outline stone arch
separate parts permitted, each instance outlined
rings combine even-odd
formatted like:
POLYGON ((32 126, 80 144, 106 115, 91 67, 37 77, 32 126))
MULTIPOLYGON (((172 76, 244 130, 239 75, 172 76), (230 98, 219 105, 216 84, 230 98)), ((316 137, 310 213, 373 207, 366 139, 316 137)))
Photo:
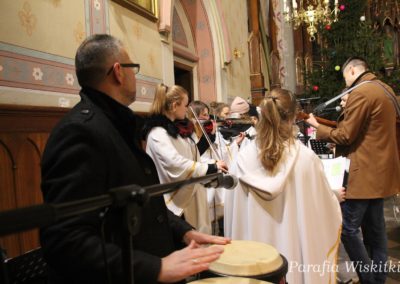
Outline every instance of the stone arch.
POLYGON ((172 24, 173 44, 174 54, 195 64, 194 81, 197 81, 197 87, 195 91, 195 97, 201 101, 208 102, 215 100, 217 96, 216 91, 215 57, 210 25, 207 13, 205 9, 203 1, 183 0, 176 0, 174 4, 173 13, 174 19, 172 24), (193 49, 189 46, 192 38, 194 44, 193 49), (190 29, 185 29, 185 23, 189 24, 190 29))

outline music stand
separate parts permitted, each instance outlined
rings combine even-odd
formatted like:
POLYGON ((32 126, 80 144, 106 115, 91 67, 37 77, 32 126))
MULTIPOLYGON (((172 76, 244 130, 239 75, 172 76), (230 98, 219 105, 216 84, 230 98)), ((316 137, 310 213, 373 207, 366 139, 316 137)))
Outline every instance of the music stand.
MULTIPOLYGON (((306 113, 310 112, 312 106, 312 102, 320 99, 320 97, 308 97, 310 98, 305 98, 297 99, 297 102, 300 104, 301 108, 301 109, 305 110, 306 113)), ((306 146, 310 137, 307 132, 307 130, 309 127, 309 125, 304 121, 306 120, 302 120, 298 123, 297 123, 300 129, 300 131, 303 135, 304 139, 304 141, 302 141, 306 146)))

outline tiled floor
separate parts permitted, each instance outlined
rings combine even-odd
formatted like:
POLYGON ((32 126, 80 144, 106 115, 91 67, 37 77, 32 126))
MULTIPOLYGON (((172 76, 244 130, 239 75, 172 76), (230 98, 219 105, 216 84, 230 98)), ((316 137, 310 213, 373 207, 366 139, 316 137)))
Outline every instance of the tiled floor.
MULTIPOLYGON (((397 211, 397 222, 394 216, 394 212, 393 203, 394 199, 387 199, 385 203, 385 219, 387 228, 388 238, 388 249, 389 259, 392 263, 397 265, 397 267, 400 267, 400 195, 396 200, 397 208, 396 213, 397 211)), ((386 283, 389 284, 400 283, 400 272, 395 273, 391 273, 388 275, 388 279, 386 283)))
MULTIPOLYGON (((386 228, 388 236, 388 249, 389 261, 400 269, 400 204, 398 204, 397 211, 397 216, 398 220, 396 221, 394 210, 394 198, 389 198, 385 200, 385 216, 386 228)), ((358 278, 356 273, 346 271, 346 261, 348 261, 348 257, 345 252, 341 245, 338 261, 339 269, 338 277, 341 281, 337 283, 358 283, 358 278)), ((386 284, 391 284, 400 283, 400 272, 393 272, 389 273, 386 284)), ((400 197, 396 200, 400 202, 400 197)))

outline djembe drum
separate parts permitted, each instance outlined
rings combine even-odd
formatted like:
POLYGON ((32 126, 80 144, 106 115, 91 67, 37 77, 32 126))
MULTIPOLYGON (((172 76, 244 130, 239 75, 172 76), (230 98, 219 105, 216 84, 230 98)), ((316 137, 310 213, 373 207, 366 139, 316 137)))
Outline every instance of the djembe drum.
POLYGON ((218 277, 214 278, 208 278, 191 282, 189 283, 194 284, 272 284, 269 282, 267 282, 255 279, 238 277, 218 277))
POLYGON ((225 250, 218 260, 210 264, 209 270, 201 275, 202 278, 209 277, 223 276, 228 277, 238 277, 251 278, 281 284, 286 283, 286 274, 288 270, 288 263, 285 257, 278 252, 273 246, 261 242, 238 240, 236 240, 225 246, 225 250))

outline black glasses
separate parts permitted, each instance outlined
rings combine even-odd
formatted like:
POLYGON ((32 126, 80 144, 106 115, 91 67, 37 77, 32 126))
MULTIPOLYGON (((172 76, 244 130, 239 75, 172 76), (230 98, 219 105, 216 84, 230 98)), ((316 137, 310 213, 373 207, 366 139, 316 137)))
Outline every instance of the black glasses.
MULTIPOLYGON (((140 69, 140 64, 132 63, 120 63, 120 66, 126 68, 133 68, 133 70, 135 74, 139 73, 140 69)), ((114 64, 108 71, 106 74, 107 76, 113 71, 114 67, 114 64)))

